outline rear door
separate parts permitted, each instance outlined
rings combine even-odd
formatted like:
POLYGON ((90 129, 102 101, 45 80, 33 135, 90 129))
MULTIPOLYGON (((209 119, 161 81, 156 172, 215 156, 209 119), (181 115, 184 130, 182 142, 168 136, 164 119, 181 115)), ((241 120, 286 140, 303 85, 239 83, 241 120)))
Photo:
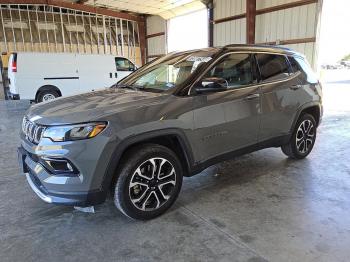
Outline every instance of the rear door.
POLYGON ((136 70, 136 68, 134 64, 132 62, 125 58, 121 57, 115 57, 116 72, 115 75, 117 79, 117 81, 119 81, 130 74, 136 70))
POLYGON ((228 87, 226 91, 197 95, 194 99, 194 118, 197 143, 200 152, 202 161, 252 145, 257 143, 258 127, 258 118, 260 105, 259 88, 257 85, 256 75, 254 71, 254 65, 252 62, 252 55, 244 53, 232 53, 226 55, 215 64, 205 75, 202 79, 215 77, 224 79, 227 83, 228 87))
POLYGON ((289 134, 292 123, 296 112, 300 104, 296 96, 300 87, 300 82, 297 75, 292 72, 288 59, 285 55, 277 54, 256 53, 256 58, 260 72, 261 96, 261 119, 259 137, 259 141, 265 141, 270 139, 282 137, 285 135, 289 134))
POLYGON ((63 53, 18 53, 17 63, 16 84, 20 94, 21 99, 35 99, 35 95, 39 88, 45 86, 53 86, 59 89, 63 96, 76 94, 80 92, 79 83, 79 77, 77 72, 77 68, 75 54, 63 53))
MULTIPOLYGON (((43 84, 56 86, 61 92, 63 96, 72 95, 80 93, 81 91, 79 83, 79 77, 77 67, 76 56, 75 54, 63 53, 57 54, 53 53, 51 54, 44 54, 36 56, 31 57, 27 57, 26 66, 29 67, 33 66, 32 59, 36 59, 38 64, 39 68, 42 68, 41 72, 44 72, 43 76, 44 82, 43 84)), ((30 78, 32 70, 27 70, 28 75, 27 73, 26 77, 30 78)), ((37 75, 41 76, 40 71, 37 75)))

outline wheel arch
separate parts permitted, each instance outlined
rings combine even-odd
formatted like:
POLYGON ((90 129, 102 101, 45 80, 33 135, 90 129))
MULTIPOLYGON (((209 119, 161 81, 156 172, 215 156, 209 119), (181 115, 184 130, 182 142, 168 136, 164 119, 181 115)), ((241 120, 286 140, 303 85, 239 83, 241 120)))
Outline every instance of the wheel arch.
POLYGON ((135 147, 143 144, 147 144, 151 143, 165 146, 172 150, 176 154, 180 161, 182 165, 184 173, 184 176, 189 176, 191 172, 193 165, 193 157, 191 147, 183 131, 176 129, 167 129, 165 130, 159 130, 138 135, 128 138, 119 143, 116 147, 111 157, 102 183, 102 187, 104 191, 108 192, 113 182, 117 177, 115 173, 118 168, 123 156, 131 149, 135 147))
POLYGON ((59 95, 60 96, 62 96, 62 93, 58 87, 54 85, 44 85, 40 87, 37 91, 35 96, 35 100, 36 102, 38 101, 38 97, 40 93, 40 92, 52 90, 56 91, 59 95))
POLYGON ((312 102, 305 104, 301 107, 299 109, 296 115, 291 128, 291 131, 292 133, 298 120, 302 114, 307 113, 313 116, 314 117, 318 127, 319 123, 320 124, 322 116, 322 105, 318 102, 312 102))

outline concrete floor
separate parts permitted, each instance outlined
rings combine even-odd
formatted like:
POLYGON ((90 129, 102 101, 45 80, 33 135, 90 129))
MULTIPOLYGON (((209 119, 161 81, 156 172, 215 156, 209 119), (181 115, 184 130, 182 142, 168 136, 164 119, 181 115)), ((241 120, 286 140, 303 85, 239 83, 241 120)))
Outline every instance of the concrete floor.
POLYGON ((300 161, 293 161, 286 158, 279 149, 268 149, 240 157, 234 160, 219 164, 194 177, 185 179, 183 188, 178 200, 173 208, 161 217, 148 222, 132 221, 123 216, 115 209, 111 200, 96 208, 96 214, 89 214, 76 211, 69 207, 54 206, 42 202, 30 189, 23 176, 18 175, 16 148, 19 143, 18 136, 21 118, 29 105, 25 102, 0 102, 0 253, 0 261, 179 261, 349 261, 350 251, 350 168, 349 160, 350 150, 350 81, 328 83, 324 89, 326 111, 313 153, 307 159, 300 161))

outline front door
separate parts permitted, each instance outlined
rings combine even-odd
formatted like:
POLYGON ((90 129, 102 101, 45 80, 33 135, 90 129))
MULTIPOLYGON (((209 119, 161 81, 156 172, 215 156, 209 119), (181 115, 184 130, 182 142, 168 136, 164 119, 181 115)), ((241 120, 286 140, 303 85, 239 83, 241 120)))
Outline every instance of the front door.
POLYGON ((260 108, 260 94, 256 79, 255 68, 250 54, 238 53, 232 53, 226 55, 215 64, 204 76, 200 81, 201 85, 211 78, 221 79, 227 84, 227 90, 196 95, 194 99, 194 118, 196 137, 199 150, 201 153, 201 161, 202 161, 252 145, 257 143, 258 127, 258 116, 260 108))

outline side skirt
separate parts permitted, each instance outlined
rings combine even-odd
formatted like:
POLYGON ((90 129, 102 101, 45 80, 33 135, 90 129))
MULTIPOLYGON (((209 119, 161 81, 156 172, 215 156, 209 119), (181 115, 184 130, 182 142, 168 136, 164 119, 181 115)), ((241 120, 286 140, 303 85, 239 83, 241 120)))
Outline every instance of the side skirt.
POLYGON ((188 176, 192 176, 197 174, 204 170, 205 169, 211 166, 224 161, 229 160, 235 157, 250 153, 267 148, 274 147, 279 147, 283 145, 288 143, 291 137, 291 134, 287 134, 289 135, 285 135, 270 139, 260 142, 256 144, 230 152, 219 155, 213 158, 207 160, 203 162, 200 162, 192 167, 191 171, 188 175, 188 176))

